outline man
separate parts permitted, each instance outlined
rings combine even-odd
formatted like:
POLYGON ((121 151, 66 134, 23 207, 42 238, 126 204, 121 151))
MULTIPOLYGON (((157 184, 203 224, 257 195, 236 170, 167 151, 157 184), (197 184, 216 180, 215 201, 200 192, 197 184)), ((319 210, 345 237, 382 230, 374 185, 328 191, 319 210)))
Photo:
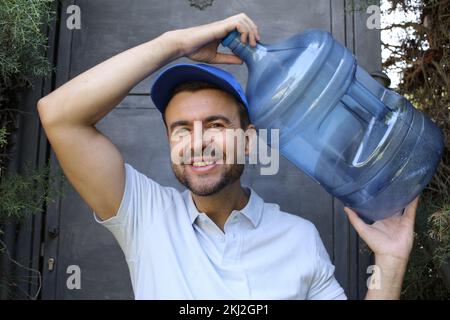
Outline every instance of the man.
MULTIPOLYGON (((152 40, 117 55, 78 76, 39 101, 38 110, 44 129, 63 169, 70 182, 95 213, 98 221, 111 230, 125 253, 136 299, 343 299, 347 297, 333 276, 334 269, 315 227, 304 219, 280 211, 278 205, 265 203, 252 189, 241 187, 240 180, 244 165, 217 161, 235 157, 234 152, 223 152, 223 159, 194 156, 172 164, 175 176, 189 189, 183 193, 160 185, 124 162, 116 147, 95 128, 95 124, 116 106, 137 83, 164 65, 182 56, 204 63, 242 64, 241 60, 232 54, 217 53, 217 48, 222 38, 236 28, 241 34, 241 41, 255 46, 260 37, 255 23, 243 13, 210 24, 167 32, 152 40)), ((226 139, 219 139, 225 129, 252 129, 246 109, 247 103, 241 88, 231 75, 219 69, 203 65, 179 65, 168 69, 159 76, 152 89, 152 99, 163 115, 171 148, 175 147, 172 137, 194 134, 196 123, 219 134, 214 144, 225 151, 226 139)), ((353 211, 345 209, 352 225, 375 253, 379 286, 368 290, 367 299, 395 299, 399 297, 403 277, 412 245, 417 199, 406 209, 404 214, 370 225, 365 224, 353 211)), ((200 149, 207 148, 201 140, 200 149)))

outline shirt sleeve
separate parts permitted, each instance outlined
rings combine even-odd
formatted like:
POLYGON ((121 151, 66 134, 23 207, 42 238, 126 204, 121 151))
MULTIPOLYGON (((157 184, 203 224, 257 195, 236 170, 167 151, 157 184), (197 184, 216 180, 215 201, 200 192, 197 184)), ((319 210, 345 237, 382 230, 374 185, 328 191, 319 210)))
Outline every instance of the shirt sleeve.
POLYGON ((125 162, 125 182, 124 193, 118 210, 115 216, 103 221, 94 213, 94 217, 96 221, 110 230, 116 239, 124 253, 125 257, 128 261, 135 260, 138 255, 140 250, 139 246, 143 231, 150 232, 154 224, 155 216, 159 214, 163 214, 172 199, 170 188, 164 187, 135 169, 130 165, 125 162))
POLYGON ((346 300, 347 298, 342 287, 338 283, 334 276, 335 267, 331 262, 329 256, 316 228, 314 234, 316 247, 314 275, 313 276, 311 286, 308 292, 307 300, 346 300))

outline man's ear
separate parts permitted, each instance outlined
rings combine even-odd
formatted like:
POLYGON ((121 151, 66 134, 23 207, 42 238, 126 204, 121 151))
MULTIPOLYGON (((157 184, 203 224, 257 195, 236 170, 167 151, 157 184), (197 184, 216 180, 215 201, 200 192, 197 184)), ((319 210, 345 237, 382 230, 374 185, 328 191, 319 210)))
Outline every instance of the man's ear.
POLYGON ((255 152, 256 150, 257 144, 256 146, 257 140, 257 135, 255 126, 253 124, 249 124, 245 130, 245 155, 248 156, 252 153, 250 152, 255 152))
POLYGON ((167 137, 169 140, 170 141, 169 129, 168 129, 167 125, 165 125, 166 133, 167 137))

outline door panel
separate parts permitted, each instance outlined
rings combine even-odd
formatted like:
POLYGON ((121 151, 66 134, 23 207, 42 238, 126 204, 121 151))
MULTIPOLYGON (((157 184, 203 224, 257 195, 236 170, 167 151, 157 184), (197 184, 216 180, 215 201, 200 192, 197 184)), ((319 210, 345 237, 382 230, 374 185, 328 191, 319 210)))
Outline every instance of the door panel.
MULTIPOLYGON (((347 22, 354 17, 344 13, 344 0, 294 0, 214 1, 213 5, 202 11, 190 6, 187 0, 152 1, 148 0, 84 0, 80 1, 65 1, 60 13, 65 17, 66 7, 73 2, 81 8, 82 30, 68 31, 65 27, 65 19, 61 19, 57 76, 58 85, 112 56, 126 49, 156 37, 167 30, 206 23, 240 12, 246 12, 260 27, 263 42, 272 43, 308 28, 319 28, 331 31, 339 41, 346 43, 353 50, 354 42, 354 23, 347 22)), ((50 272, 46 262, 43 271, 44 279, 43 298, 74 299, 133 299, 128 271, 123 254, 109 231, 95 222, 92 213, 74 190, 70 186, 65 197, 59 199, 57 203, 48 207, 46 217, 46 227, 59 229, 57 237, 46 236, 44 261, 53 258, 57 262, 50 272), (81 290, 67 288, 67 268, 72 265, 79 266, 81 271, 81 290)), ((278 203, 282 210, 304 217, 315 224, 336 267, 336 276, 350 297, 361 297, 357 289, 364 274, 360 272, 369 261, 364 260, 364 265, 359 266, 358 239, 350 229, 342 211, 342 206, 316 184, 282 157, 278 174, 271 176, 260 176, 258 166, 247 166, 242 181, 253 188, 268 202, 278 203)), ((99 130, 109 137, 122 153, 126 162, 161 184, 184 190, 172 174, 167 138, 160 114, 154 107, 148 94, 156 72, 135 87, 119 106, 104 118, 98 125, 99 130)), ((357 44, 373 48, 377 34, 359 30, 357 44)), ((247 74, 245 66, 220 66, 236 75, 239 81, 245 85, 247 74)), ((364 61, 365 65, 377 68, 379 47, 364 61)), ((52 152, 52 165, 56 169, 58 164, 52 152)), ((174 62, 190 61, 184 58, 174 62)), ((369 49, 360 50, 362 55, 369 49)))

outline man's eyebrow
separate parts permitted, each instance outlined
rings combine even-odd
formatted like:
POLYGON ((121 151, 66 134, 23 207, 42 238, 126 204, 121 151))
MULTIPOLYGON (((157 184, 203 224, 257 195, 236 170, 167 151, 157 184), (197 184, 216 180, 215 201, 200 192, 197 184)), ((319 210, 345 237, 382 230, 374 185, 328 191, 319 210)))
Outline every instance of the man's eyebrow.
MULTIPOLYGON (((220 115, 213 115, 204 119, 203 122, 210 122, 220 120, 224 121, 227 124, 231 124, 231 120, 228 118, 224 116, 220 115)), ((180 120, 173 122, 170 126, 170 128, 172 131, 175 127, 180 126, 186 126, 190 125, 191 122, 186 120, 180 120)))
POLYGON ((206 122, 210 122, 218 120, 222 120, 223 121, 227 124, 231 124, 231 120, 228 118, 224 116, 220 115, 214 115, 207 117, 204 121, 206 122))

